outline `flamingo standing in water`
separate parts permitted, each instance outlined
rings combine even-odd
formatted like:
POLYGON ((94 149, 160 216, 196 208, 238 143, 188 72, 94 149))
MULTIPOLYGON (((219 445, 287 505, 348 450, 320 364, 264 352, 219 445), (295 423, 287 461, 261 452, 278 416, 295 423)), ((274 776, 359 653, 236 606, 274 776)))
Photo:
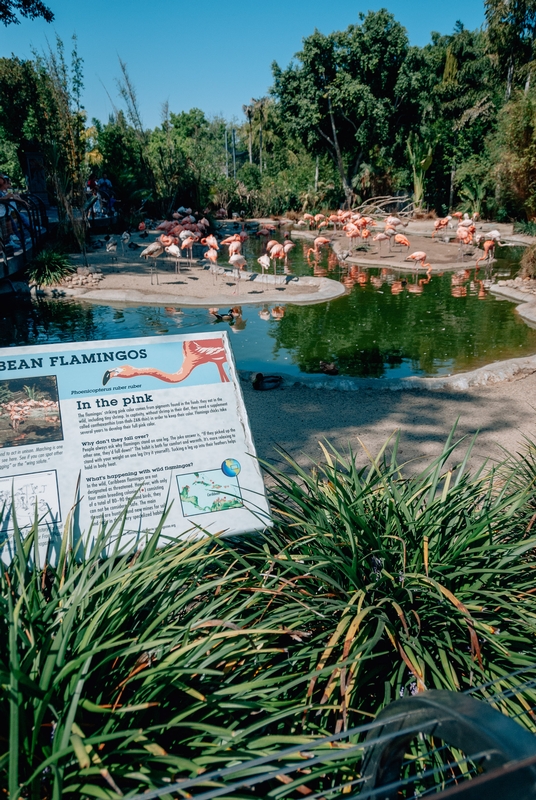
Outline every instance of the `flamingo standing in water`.
POLYGON ((330 239, 320 236, 315 238, 313 245, 313 248, 309 248, 307 252, 307 258, 309 261, 310 254, 313 253, 318 256, 320 248, 325 245, 330 243, 330 239))
POLYGON ((269 252, 269 258, 273 261, 274 269, 274 279, 276 276, 276 269, 277 259, 286 259, 286 253, 283 245, 276 242, 271 248, 269 252))
POLYGON ((283 245, 283 249, 285 254, 285 263, 288 264, 288 255, 291 250, 295 247, 295 243, 290 241, 286 241, 283 245))
POLYGON ((486 240, 483 245, 484 253, 482 256, 477 259, 475 267, 477 267, 481 261, 487 260, 491 261, 494 257, 494 253, 496 244, 496 240, 486 240))
POLYGON ((221 339, 206 339, 199 341, 184 341, 183 346, 183 362, 179 370, 174 373, 169 373, 153 367, 134 367, 126 365, 105 371, 103 378, 103 385, 116 378, 127 379, 140 376, 149 376, 168 383, 178 383, 186 379, 196 367, 209 363, 215 364, 222 382, 230 382, 223 365, 227 362, 225 350, 221 339))

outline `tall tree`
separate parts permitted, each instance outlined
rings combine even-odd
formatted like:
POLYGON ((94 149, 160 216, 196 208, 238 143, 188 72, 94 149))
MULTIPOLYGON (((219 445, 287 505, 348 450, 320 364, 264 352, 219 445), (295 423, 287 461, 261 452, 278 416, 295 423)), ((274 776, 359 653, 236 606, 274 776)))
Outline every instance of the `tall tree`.
POLYGON ((536 0, 485 0, 485 12, 488 26, 487 30, 491 52, 497 57, 497 68, 502 72, 506 82, 505 100, 509 99, 517 78, 524 78, 526 92, 530 85, 532 68, 536 54, 535 50, 536 26, 536 0))
POLYGON ((395 90, 399 72, 408 49, 407 32, 386 9, 360 16, 360 24, 349 26, 347 30, 326 36, 317 31, 304 40, 302 49, 287 69, 283 71, 275 62, 272 67, 274 78, 273 92, 281 104, 283 117, 292 134, 303 141, 313 154, 328 153, 337 168, 347 203, 351 202, 353 194, 352 184, 363 161, 373 161, 394 139, 392 125, 395 115, 397 100, 395 90))

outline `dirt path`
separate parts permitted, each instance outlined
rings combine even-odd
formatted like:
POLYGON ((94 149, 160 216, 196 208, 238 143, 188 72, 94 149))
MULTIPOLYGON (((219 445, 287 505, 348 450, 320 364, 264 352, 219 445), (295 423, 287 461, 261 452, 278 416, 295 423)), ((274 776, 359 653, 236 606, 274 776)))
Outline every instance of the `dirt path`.
POLYGON ((326 391, 301 387, 262 392, 254 391, 247 382, 242 383, 247 408, 259 457, 273 461, 277 456, 273 447, 278 444, 304 465, 310 458, 319 459, 322 455, 318 442, 327 438, 338 450, 346 451, 349 443, 355 451, 361 450, 357 437, 361 439, 372 454, 376 454, 389 436, 396 430, 400 431, 400 455, 403 460, 428 459, 439 453, 452 427, 459 417, 458 431, 460 435, 479 432, 472 463, 480 463, 487 458, 497 461, 504 457, 504 449, 515 452, 522 447, 524 435, 536 441, 536 373, 522 379, 470 390, 466 392, 371 389, 355 392, 326 391))

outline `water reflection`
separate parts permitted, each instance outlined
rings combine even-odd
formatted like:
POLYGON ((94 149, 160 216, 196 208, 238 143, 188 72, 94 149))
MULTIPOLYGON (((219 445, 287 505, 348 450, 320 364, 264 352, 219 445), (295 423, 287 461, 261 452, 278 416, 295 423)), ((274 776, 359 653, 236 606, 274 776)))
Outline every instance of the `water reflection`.
MULTIPOLYGON (((100 306, 73 300, 53 300, 14 304, 0 310, 0 346, 132 337, 224 329, 232 333, 232 345, 238 367, 264 372, 282 371, 298 376, 306 372, 380 378, 384 376, 429 375, 462 371, 505 358, 536 353, 536 331, 526 326, 515 313, 512 303, 495 301, 488 288, 497 277, 510 277, 518 270, 515 264, 504 261, 433 275, 417 269, 404 273, 388 267, 366 268, 339 262, 332 251, 323 249, 307 264, 308 244, 298 243, 288 254, 288 263, 277 263, 278 274, 325 275, 343 281, 349 293, 327 304, 298 306, 270 303, 215 309, 172 306, 158 307, 100 306)), ((265 247, 266 236, 246 241, 243 248, 250 264, 255 262, 265 247)), ((279 235, 269 231, 269 239, 279 235)))

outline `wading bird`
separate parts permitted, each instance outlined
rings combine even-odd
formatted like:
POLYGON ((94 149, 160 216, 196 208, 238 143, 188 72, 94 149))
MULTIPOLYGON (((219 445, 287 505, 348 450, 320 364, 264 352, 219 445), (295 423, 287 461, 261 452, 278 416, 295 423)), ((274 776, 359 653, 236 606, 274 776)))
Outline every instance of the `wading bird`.
POLYGON ((434 222, 434 230, 432 233, 432 239, 434 238, 435 234, 446 228, 452 220, 452 216, 448 215, 447 217, 439 219, 434 222))
POLYGON ((494 257, 494 253, 496 244, 495 240, 486 240, 483 245, 484 254, 476 260, 476 267, 478 267, 479 263, 485 260, 492 261, 494 257))
POLYGON ((410 244, 410 243, 406 236, 402 234, 396 234, 394 237, 394 242, 401 245, 403 247, 407 247, 409 252, 410 244))
POLYGON ((421 267, 426 268, 424 267, 430 268, 432 264, 425 263, 426 259, 426 253, 423 251, 417 251, 412 254, 407 256, 404 260, 407 261, 412 261, 415 263, 420 263, 421 267))
POLYGON ((130 233, 126 230, 121 236, 121 241, 123 257, 125 256, 125 247, 129 244, 131 237, 130 233))
POLYGON ((321 247, 330 243, 329 239, 325 237, 320 236, 315 238, 313 245, 313 248, 309 248, 307 252, 307 259, 309 260, 311 253, 313 253, 317 256, 319 253, 321 247))
POLYGON ((164 251, 164 248, 161 243, 156 241, 147 246, 139 255, 147 260, 147 259, 151 258, 155 259, 161 255, 164 251))
POLYGON ((213 264, 217 264, 218 255, 218 251, 212 248, 209 248, 203 255, 204 258, 208 260, 213 264))
POLYGON ((377 241, 378 243, 378 253, 382 254, 381 253, 381 248, 382 242, 387 241, 388 243, 388 247, 390 250, 390 245, 391 237, 390 237, 385 233, 378 233, 373 237, 373 241, 377 241))
POLYGON ((116 239, 112 237, 107 241, 106 246, 106 250, 111 256, 111 260, 117 260, 116 254, 117 250, 117 244, 118 244, 116 239))

